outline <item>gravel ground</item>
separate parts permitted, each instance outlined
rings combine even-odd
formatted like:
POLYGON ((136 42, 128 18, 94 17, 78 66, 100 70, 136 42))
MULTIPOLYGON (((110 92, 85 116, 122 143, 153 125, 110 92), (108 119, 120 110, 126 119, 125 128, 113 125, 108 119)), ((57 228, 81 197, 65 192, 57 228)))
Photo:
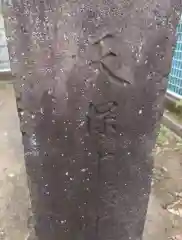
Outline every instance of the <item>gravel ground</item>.
POLYGON ((148 212, 147 217, 144 234, 144 240, 164 240, 171 239, 182 240, 182 186, 182 140, 175 135, 169 130, 162 125, 158 139, 156 147, 154 151, 154 165, 153 174, 152 191, 150 197, 148 212), (178 236, 178 238, 174 238, 178 236))

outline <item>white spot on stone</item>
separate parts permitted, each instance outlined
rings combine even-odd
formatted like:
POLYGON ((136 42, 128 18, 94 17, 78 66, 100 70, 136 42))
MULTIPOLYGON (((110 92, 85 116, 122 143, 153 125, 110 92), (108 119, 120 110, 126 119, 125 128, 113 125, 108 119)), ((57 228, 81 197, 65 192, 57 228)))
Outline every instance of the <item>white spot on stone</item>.
POLYGON ((138 113, 140 114, 138 115, 141 115, 143 111, 142 110, 141 108, 138 113))
POLYGON ((43 108, 40 109, 41 114, 45 113, 43 112, 43 108))
POLYGON ((50 95, 53 93, 52 89, 49 89, 48 92, 49 96, 50 95))
POLYGON ((81 169, 81 172, 85 172, 89 169, 84 168, 86 169, 81 169))
POLYGON ((65 224, 66 222, 66 220, 61 220, 61 224, 65 224))
POLYGON ((82 121, 79 126, 79 128, 83 126, 84 125, 84 121, 82 121))
POLYGON ((94 73, 95 72, 97 74, 99 74, 99 69, 95 69, 94 73))

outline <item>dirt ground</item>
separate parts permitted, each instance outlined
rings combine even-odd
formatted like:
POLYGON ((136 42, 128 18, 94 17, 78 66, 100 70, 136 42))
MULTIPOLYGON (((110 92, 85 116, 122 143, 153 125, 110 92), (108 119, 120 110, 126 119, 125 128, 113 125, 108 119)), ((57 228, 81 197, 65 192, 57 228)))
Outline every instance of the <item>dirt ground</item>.
MULTIPOLYGON (((16 108, 14 93, 11 85, 0 84, 0 240, 28 240, 30 233, 30 223, 31 215, 29 195, 23 156, 23 147, 21 143, 21 136, 19 130, 19 123, 16 108)), ((182 233, 182 140, 176 137, 174 134, 164 127, 162 127, 158 140, 156 148, 154 151, 155 165, 153 173, 152 191, 151 193, 144 233, 143 240, 164 240, 171 239, 171 237, 182 233)))
MULTIPOLYGON (((144 240, 162 240, 173 239, 174 236, 182 234, 182 139, 181 139, 175 135, 169 130, 162 125, 160 132, 154 152, 154 166, 153 173, 152 192, 151 192, 147 216, 144 233, 144 240)), ((182 238, 178 239, 181 240, 182 238)))
POLYGON ((13 89, 11 85, 0 84, 0 240, 26 240, 29 233, 28 225, 27 224, 30 214, 30 203, 24 164, 23 151, 23 147, 21 143, 21 136, 19 130, 19 125, 18 116, 17 116, 15 99, 13 89))

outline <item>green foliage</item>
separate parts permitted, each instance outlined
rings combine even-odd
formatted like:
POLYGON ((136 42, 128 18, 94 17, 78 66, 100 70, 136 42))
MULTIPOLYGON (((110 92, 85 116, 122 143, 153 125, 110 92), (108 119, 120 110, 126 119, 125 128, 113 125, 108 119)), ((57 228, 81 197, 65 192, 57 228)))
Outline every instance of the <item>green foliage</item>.
POLYGON ((176 106, 176 108, 181 108, 181 112, 182 110, 182 99, 175 102, 177 103, 175 104, 176 106))
POLYGON ((175 141, 175 146, 176 146, 174 150, 182 150, 182 138, 181 138, 174 133, 169 129, 168 128, 161 124, 160 130, 159 133, 156 144, 157 144, 158 147, 166 147, 170 145, 169 143, 174 143, 175 141))
POLYGON ((163 146, 168 144, 168 140, 170 135, 170 130, 166 127, 163 125, 161 125, 159 133, 157 140, 157 145, 159 146, 163 146))

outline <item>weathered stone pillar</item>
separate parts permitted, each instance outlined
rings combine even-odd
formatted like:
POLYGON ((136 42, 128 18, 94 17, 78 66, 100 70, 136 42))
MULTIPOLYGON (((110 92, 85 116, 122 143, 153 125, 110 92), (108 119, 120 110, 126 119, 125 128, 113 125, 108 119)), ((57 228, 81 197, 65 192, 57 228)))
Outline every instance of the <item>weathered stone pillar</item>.
POLYGON ((4 8, 12 71, 16 75, 15 88, 26 162, 27 171, 30 184, 32 205, 36 220, 36 232, 38 240, 137 240, 141 239, 150 190, 151 174, 153 164, 150 155, 155 142, 155 129, 162 115, 163 109, 163 102, 166 89, 166 80, 170 67, 176 26, 180 14, 181 0, 134 0, 124 1, 68 0, 14 0, 5 3, 4 8))

